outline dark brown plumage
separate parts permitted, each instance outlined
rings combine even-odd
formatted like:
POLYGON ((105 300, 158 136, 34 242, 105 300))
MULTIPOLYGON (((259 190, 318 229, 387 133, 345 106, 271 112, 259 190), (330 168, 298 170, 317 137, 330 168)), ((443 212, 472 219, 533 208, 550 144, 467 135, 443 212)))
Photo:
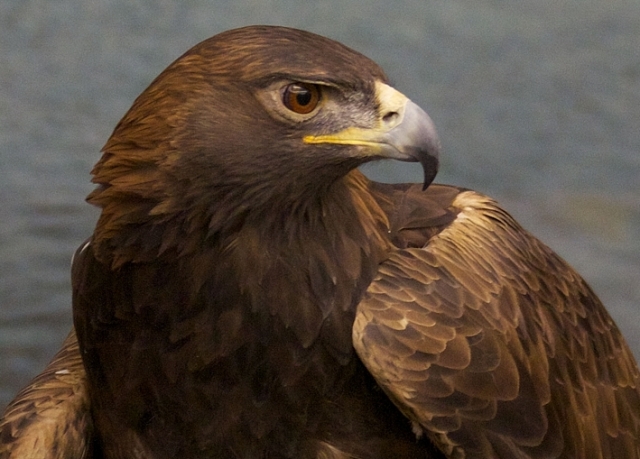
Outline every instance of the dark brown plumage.
POLYGON ((640 458, 640 372, 617 327, 586 283, 564 261, 524 230, 491 199, 464 188, 371 183, 355 169, 364 162, 385 158, 422 162, 427 186, 437 171, 438 140, 428 115, 387 84, 383 71, 374 62, 333 41, 291 28, 252 27, 225 32, 196 46, 164 71, 136 101, 106 144, 93 181, 99 186, 88 198, 103 210, 92 238, 76 252, 72 269, 75 329, 52 364, 11 404, 0 423, 0 457, 18 457, 31 444, 56 445, 38 457, 155 458, 640 458))

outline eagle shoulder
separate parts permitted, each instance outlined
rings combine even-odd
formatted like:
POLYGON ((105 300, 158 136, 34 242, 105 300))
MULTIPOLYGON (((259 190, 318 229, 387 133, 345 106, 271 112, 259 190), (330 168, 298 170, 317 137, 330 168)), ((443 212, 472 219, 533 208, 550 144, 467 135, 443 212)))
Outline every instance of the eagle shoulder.
POLYGON ((380 267, 358 308, 353 331, 354 346, 362 361, 399 409, 453 458, 462 453, 468 457, 640 457, 637 444, 640 427, 640 379, 635 360, 616 325, 587 283, 561 258, 524 229, 492 199, 475 192, 452 187, 432 186, 420 197, 418 187, 381 190, 388 200, 396 203, 395 228, 391 235, 397 247, 380 267))

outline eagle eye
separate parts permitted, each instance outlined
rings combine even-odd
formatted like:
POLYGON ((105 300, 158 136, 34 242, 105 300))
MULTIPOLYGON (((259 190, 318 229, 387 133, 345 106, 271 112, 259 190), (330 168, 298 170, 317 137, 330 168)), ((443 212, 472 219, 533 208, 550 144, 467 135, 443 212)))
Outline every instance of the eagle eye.
POLYGON ((320 100, 320 90, 318 85, 307 83, 298 82, 287 85, 284 89, 283 94, 283 104, 290 110, 298 114, 307 114, 312 112, 317 106, 320 100))

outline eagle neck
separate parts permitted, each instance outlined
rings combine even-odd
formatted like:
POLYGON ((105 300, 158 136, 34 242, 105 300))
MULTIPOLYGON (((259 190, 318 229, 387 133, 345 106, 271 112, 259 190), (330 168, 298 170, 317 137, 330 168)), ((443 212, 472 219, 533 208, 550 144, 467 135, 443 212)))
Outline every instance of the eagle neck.
POLYGON ((267 311, 287 329, 292 332, 303 347, 307 348, 323 337, 342 336, 344 342, 337 345, 345 356, 351 353, 351 331, 345 334, 345 330, 327 332, 323 330, 335 323, 344 323, 342 316, 348 316, 347 322, 351 324, 357 303, 371 280, 388 248, 386 238, 388 223, 387 218, 369 192, 367 179, 355 170, 328 189, 326 193, 296 209, 274 209, 272 213, 263 215, 259 219, 249 218, 237 232, 225 238, 225 250, 232 260, 235 277, 251 311, 267 311), (291 292, 290 296, 283 301, 281 292, 291 292))

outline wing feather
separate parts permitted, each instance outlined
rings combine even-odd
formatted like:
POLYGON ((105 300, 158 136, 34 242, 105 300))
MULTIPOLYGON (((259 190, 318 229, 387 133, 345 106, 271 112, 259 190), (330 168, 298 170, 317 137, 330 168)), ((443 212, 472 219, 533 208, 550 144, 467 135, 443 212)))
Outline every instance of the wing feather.
POLYGON ((0 421, 0 457, 7 459, 36 458, 43 459, 84 459, 91 456, 93 429, 90 413, 85 374, 78 348, 75 332, 72 331, 63 344, 62 348, 43 372, 39 375, 24 389, 16 397, 9 405, 0 421))
POLYGON ((379 272, 359 305, 353 329, 354 347, 365 365, 401 411, 428 434, 449 457, 486 458, 640 458, 640 377, 634 358, 610 316, 584 281, 561 259, 522 228, 492 200, 471 191, 458 191, 452 196, 450 187, 436 186, 421 195, 416 189, 381 187, 376 191, 386 197, 396 250, 380 267, 379 272), (458 213, 450 224, 443 223, 444 213, 458 213), (434 232, 434 214, 441 228, 434 232), (400 209, 391 210, 394 202, 400 202, 400 209), (424 230, 419 244, 420 224, 424 230))

